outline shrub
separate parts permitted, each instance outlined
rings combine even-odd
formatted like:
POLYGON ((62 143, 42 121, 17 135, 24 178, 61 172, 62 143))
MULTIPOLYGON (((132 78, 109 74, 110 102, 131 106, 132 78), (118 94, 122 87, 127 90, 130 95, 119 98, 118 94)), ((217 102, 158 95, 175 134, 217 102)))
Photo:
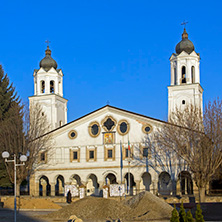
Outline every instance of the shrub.
POLYGON ((186 222, 186 213, 183 205, 183 201, 180 206, 179 215, 179 221, 182 222, 186 222))
POLYGON ((200 204, 198 204, 197 207, 195 214, 195 216, 196 222, 204 222, 204 219, 202 214, 202 210, 201 209, 200 204))
POLYGON ((186 222, 194 222, 194 220, 190 210, 187 212, 186 218, 186 222))
POLYGON ((174 204, 174 209, 172 211, 172 215, 170 219, 170 222, 179 222, 179 215, 176 209, 175 205, 174 204))

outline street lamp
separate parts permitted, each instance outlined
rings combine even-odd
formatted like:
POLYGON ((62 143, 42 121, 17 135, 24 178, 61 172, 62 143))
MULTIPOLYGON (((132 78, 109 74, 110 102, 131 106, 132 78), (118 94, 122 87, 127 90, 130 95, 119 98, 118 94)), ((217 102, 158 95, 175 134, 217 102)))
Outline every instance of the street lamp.
POLYGON ((16 154, 12 155, 14 156, 14 159, 12 160, 8 160, 8 159, 10 155, 7 151, 4 151, 2 154, 2 156, 5 160, 5 162, 13 162, 14 164, 14 222, 16 222, 16 168, 17 166, 21 166, 25 165, 25 163, 27 160, 27 156, 23 155, 20 156, 20 162, 21 160, 22 164, 17 164, 16 161, 16 154))

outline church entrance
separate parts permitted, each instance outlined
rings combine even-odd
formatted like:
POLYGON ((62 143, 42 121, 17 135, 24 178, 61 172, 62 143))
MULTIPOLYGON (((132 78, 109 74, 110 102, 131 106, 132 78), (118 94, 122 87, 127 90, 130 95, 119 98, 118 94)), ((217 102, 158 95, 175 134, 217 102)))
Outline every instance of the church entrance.
POLYGON ((55 195, 58 196, 64 196, 64 177, 61 175, 59 175, 56 180, 55 189, 55 195))
POLYGON ((144 174, 143 172, 142 179, 143 185, 145 190, 148 191, 150 191, 151 180, 151 176, 150 173, 146 172, 144 174))
POLYGON ((90 174, 87 181, 87 185, 86 188, 87 192, 87 196, 98 196, 99 194, 99 185, 97 181, 98 181, 96 175, 94 174, 90 174))
POLYGON ((51 192, 51 184, 50 186, 49 181, 47 177, 46 176, 42 176, 39 180, 39 196, 50 196, 51 192))
POLYGON ((169 173, 165 172, 163 172, 159 175, 158 188, 158 192, 162 195, 170 195, 172 191, 172 181, 169 173))
POLYGON ((110 173, 106 176, 105 180, 105 184, 108 185, 113 184, 117 184, 116 180, 116 176, 112 173, 110 173))
POLYGON ((126 187, 126 191, 128 195, 133 195, 133 189, 136 185, 135 181, 134 180, 134 176, 130 173, 126 173, 126 175, 124 176, 126 187))
POLYGON ((178 178, 179 176, 180 184, 180 191, 182 195, 187 195, 185 194, 189 195, 193 194, 193 184, 192 179, 190 173, 186 171, 182 171, 179 175, 178 178))

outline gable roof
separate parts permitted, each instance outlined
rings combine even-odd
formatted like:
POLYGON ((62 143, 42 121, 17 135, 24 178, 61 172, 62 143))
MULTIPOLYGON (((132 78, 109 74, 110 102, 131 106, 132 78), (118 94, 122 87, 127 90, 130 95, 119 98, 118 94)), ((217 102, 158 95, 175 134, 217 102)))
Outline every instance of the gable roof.
POLYGON ((110 108, 115 110, 123 112, 134 115, 139 116, 137 117, 147 118, 147 119, 163 123, 167 124, 166 123, 168 122, 154 118, 144 115, 133 112, 126 110, 116 107, 108 105, 106 105, 102 107, 89 113, 78 118, 66 124, 51 131, 45 134, 45 135, 48 134, 55 132, 68 126, 71 124, 72 124, 93 114, 106 108, 110 108))

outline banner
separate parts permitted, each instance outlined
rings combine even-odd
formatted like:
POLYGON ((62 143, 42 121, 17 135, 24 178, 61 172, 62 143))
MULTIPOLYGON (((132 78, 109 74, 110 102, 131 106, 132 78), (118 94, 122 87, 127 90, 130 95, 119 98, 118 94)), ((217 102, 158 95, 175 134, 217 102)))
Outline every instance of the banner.
POLYGON ((110 187, 110 196, 125 196, 125 185, 123 184, 111 184, 110 187))

